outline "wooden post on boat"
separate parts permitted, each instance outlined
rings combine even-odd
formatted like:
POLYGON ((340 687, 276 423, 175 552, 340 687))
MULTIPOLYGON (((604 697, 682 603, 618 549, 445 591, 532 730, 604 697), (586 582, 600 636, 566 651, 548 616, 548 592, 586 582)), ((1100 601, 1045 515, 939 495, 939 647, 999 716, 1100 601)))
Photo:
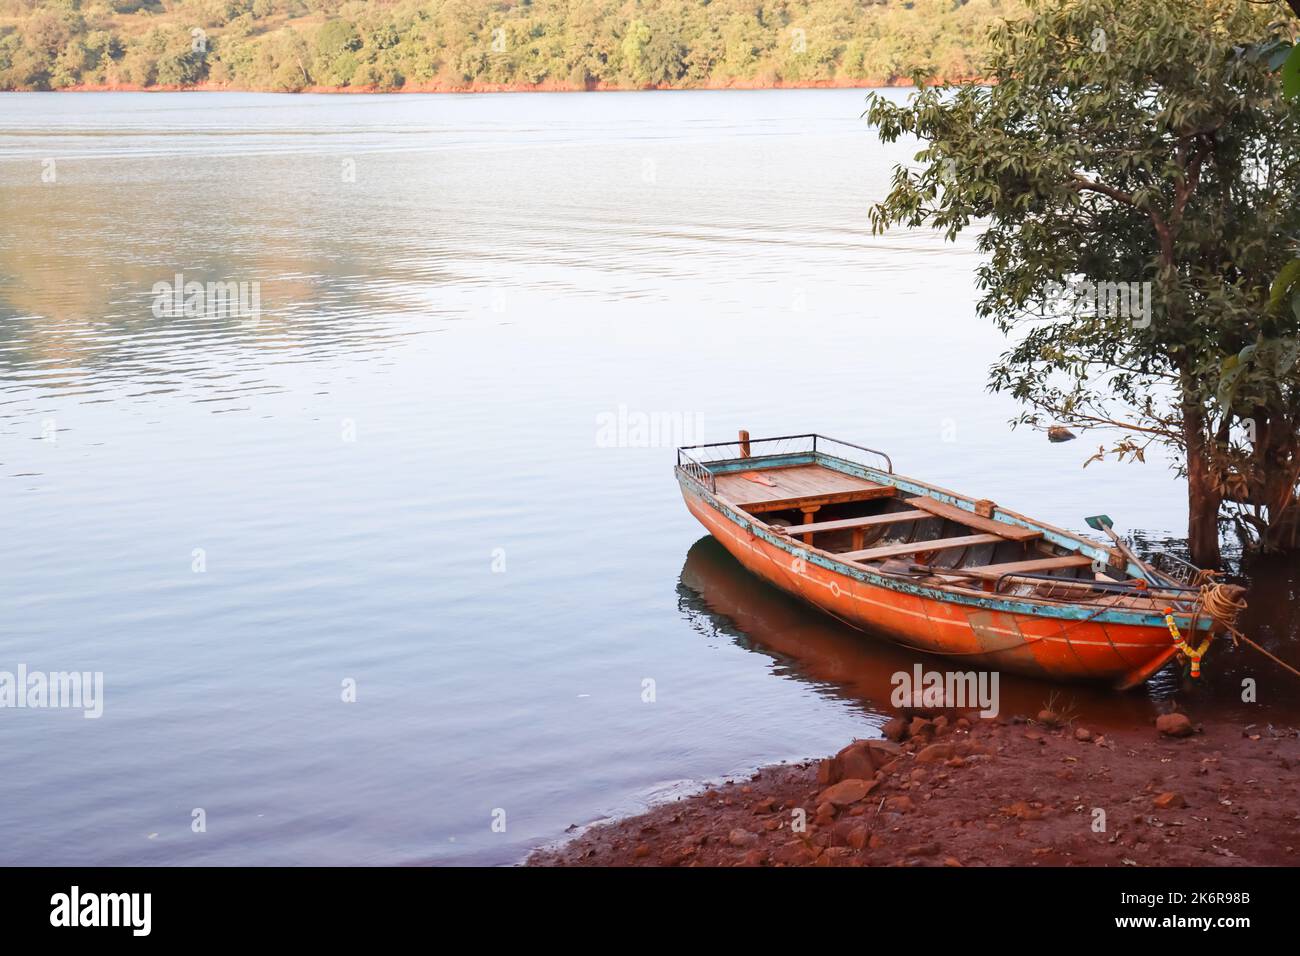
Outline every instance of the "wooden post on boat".
POLYGON ((741 457, 746 458, 751 457, 750 435, 747 430, 743 429, 739 431, 739 440, 741 453, 741 457))
MULTIPOLYGON (((820 505, 800 508, 803 514, 802 523, 807 524, 815 523, 815 515, 820 509, 820 505)), ((813 536, 811 532, 800 536, 805 545, 811 545, 813 541, 813 536)))

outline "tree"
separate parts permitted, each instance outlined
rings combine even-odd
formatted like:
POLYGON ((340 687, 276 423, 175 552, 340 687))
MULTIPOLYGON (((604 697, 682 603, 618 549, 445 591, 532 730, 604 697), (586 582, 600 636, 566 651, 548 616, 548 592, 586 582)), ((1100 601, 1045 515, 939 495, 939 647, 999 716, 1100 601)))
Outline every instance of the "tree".
POLYGON ((351 80, 357 69, 358 63, 356 53, 362 46, 362 40, 354 25, 346 20, 331 20, 323 24, 315 34, 315 66, 313 72, 322 83, 333 86, 346 86, 351 80))
POLYGON ((650 80, 650 69, 646 59, 646 51, 651 38, 650 28, 643 20, 635 19, 628 26, 621 45, 623 56, 630 76, 639 84, 647 84, 650 80))
POLYGON ((1218 567, 1220 513, 1227 502, 1236 528, 1254 544, 1294 547, 1300 470, 1300 314, 1269 297, 1274 277, 1295 252, 1284 238, 1300 234, 1300 126, 1275 73, 1257 50, 1260 37, 1282 35, 1265 7, 1226 0, 1030 0, 1027 17, 993 28, 986 74, 993 86, 922 90, 904 107, 871 96, 866 117, 886 142, 911 133, 925 141, 917 169, 897 168, 889 195, 871 211, 876 231, 894 224, 940 227, 951 238, 970 225, 984 227, 977 246, 988 257, 978 270, 979 310, 1012 338, 1010 347, 991 371, 990 388, 1008 392, 1028 406, 1017 422, 1117 429, 1121 436, 1105 454, 1140 459, 1152 444, 1169 447, 1188 483, 1188 543, 1194 562, 1218 567))

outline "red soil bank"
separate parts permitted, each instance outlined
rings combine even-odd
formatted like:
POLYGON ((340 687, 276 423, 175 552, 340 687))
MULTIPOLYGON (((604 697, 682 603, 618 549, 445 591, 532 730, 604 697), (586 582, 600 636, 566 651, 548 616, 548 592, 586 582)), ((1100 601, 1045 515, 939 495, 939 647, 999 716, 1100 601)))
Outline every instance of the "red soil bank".
POLYGON ((1096 736, 1080 726, 1061 725, 1046 711, 1034 720, 924 719, 891 721, 886 730, 903 742, 857 742, 828 760, 765 767, 746 781, 725 783, 621 821, 591 827, 561 847, 535 851, 528 865, 645 866, 990 866, 1295 865, 1300 862, 1300 739, 1296 731, 1268 726, 1183 728, 1190 735, 1172 738, 1149 726, 1096 736), (802 833, 793 827, 801 815, 806 823, 802 833))

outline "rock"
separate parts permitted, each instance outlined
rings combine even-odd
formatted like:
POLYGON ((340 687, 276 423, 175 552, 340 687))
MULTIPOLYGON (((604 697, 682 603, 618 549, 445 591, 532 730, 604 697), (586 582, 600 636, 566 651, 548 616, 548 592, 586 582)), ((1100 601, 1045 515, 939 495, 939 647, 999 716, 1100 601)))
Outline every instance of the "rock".
POLYGON ((866 826, 860 825, 852 829, 849 833, 846 841, 848 846, 856 850, 863 850, 867 845, 869 837, 866 826))
POLYGON ((849 836, 854 829, 861 825, 860 821, 854 819, 847 815, 844 815, 832 826, 830 834, 830 839, 833 844, 843 844, 847 843, 849 836))
POLYGON ((849 779, 870 779, 885 765, 897 757, 902 752, 898 744, 883 740, 855 741, 841 750, 835 757, 824 760, 818 766, 818 784, 828 786, 849 779))
POLYGON ((1194 731, 1191 721, 1186 715, 1179 713, 1170 713, 1159 716, 1156 721, 1156 728, 1160 734, 1173 737, 1185 737, 1191 735, 1194 731))
POLYGON ((903 795, 891 796, 885 801, 884 810, 890 812, 906 813, 914 810, 914 805, 910 797, 903 795))
POLYGON ((944 863, 944 867, 961 868, 963 865, 957 858, 950 856, 945 858, 944 863))
POLYGON ((918 752, 915 759, 918 764, 942 762, 956 755, 954 745, 948 743, 936 743, 928 746, 918 752))
POLYGON ((728 841, 732 847, 742 848, 750 846, 755 843, 757 839, 756 835, 739 828, 732 829, 728 837, 728 841))
POLYGON ((1185 808, 1187 804, 1184 798, 1179 793, 1173 792, 1164 792, 1154 798, 1153 803, 1157 809, 1172 809, 1185 808))
POLYGON ((907 856, 914 857, 922 857, 935 856, 939 854, 940 850, 938 843, 932 842, 928 842, 911 846, 905 851, 907 856))
POLYGON ((884 740, 869 740, 865 742, 877 767, 882 767, 890 761, 897 758, 902 752, 902 748, 895 742, 884 740))
POLYGON ((806 865, 814 859, 813 853, 801 840, 794 840, 778 848, 773 854, 773 860, 777 863, 788 866, 806 865))
POLYGON ((850 856, 851 850, 846 847, 827 847, 817 858, 816 865, 826 867, 834 866, 840 863, 850 856))
POLYGON ((876 781, 857 778, 851 778, 842 781, 823 791, 817 799, 820 804, 829 804, 834 807, 845 807, 860 801, 876 787, 876 781))
POLYGON ((909 726, 908 731, 908 737, 914 738, 931 735, 934 729, 934 724, 930 721, 921 717, 915 717, 909 726))
POLYGON ((836 772, 831 784, 850 779, 870 779, 878 768, 867 741, 856 741, 840 751, 834 759, 836 772))
POLYGON ((1001 812, 1021 820, 1041 820, 1045 816, 1042 812, 1032 807, 1024 801, 1019 801, 1009 806, 1001 808, 1001 812))
POLYGON ((634 851, 634 858, 641 859, 648 857, 651 853, 649 846, 645 844, 640 844, 634 851))
POLYGON ((900 718, 893 718, 886 722, 881 729, 884 736, 887 740, 895 742, 901 742, 906 736, 908 729, 908 724, 900 718))
POLYGON ((1074 732, 1074 736, 1077 741, 1084 742, 1090 742, 1092 739, 1092 733, 1084 727, 1077 727, 1074 732))
POLYGON ((1056 425, 1048 427, 1047 434, 1048 442, 1057 443, 1065 442, 1076 439, 1076 435, 1064 426, 1056 425))
POLYGON ((760 849, 753 849, 746 853, 740 862, 740 865, 751 867, 761 866, 766 858, 760 849))
POLYGON ((1055 728, 1060 726, 1063 722, 1059 714, 1049 709, 1044 709, 1039 711, 1036 719, 1040 723, 1046 726, 1055 728))
POLYGON ((772 798, 765 798, 757 803, 754 808, 755 814, 765 814, 773 811, 775 807, 775 800, 772 798))

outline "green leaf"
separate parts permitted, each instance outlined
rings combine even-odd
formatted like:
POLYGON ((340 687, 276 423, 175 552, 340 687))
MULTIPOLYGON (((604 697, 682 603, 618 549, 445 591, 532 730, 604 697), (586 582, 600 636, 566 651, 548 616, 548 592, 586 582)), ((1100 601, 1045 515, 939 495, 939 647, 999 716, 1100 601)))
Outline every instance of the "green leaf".
POLYGON ((1289 99, 1293 99, 1300 95, 1300 46, 1295 46, 1283 65, 1281 74, 1282 78, 1284 95, 1289 99))
POLYGON ((1294 48, 1289 44, 1275 40, 1264 45, 1263 52, 1268 53, 1268 69, 1277 70, 1284 64, 1294 48))
MULTIPOLYGON (((1291 289, 1300 279, 1300 259, 1293 259, 1280 270, 1271 287, 1269 305, 1270 311, 1281 313, 1288 299, 1291 289)), ((1300 296, 1300 288, 1295 293, 1300 296)))

